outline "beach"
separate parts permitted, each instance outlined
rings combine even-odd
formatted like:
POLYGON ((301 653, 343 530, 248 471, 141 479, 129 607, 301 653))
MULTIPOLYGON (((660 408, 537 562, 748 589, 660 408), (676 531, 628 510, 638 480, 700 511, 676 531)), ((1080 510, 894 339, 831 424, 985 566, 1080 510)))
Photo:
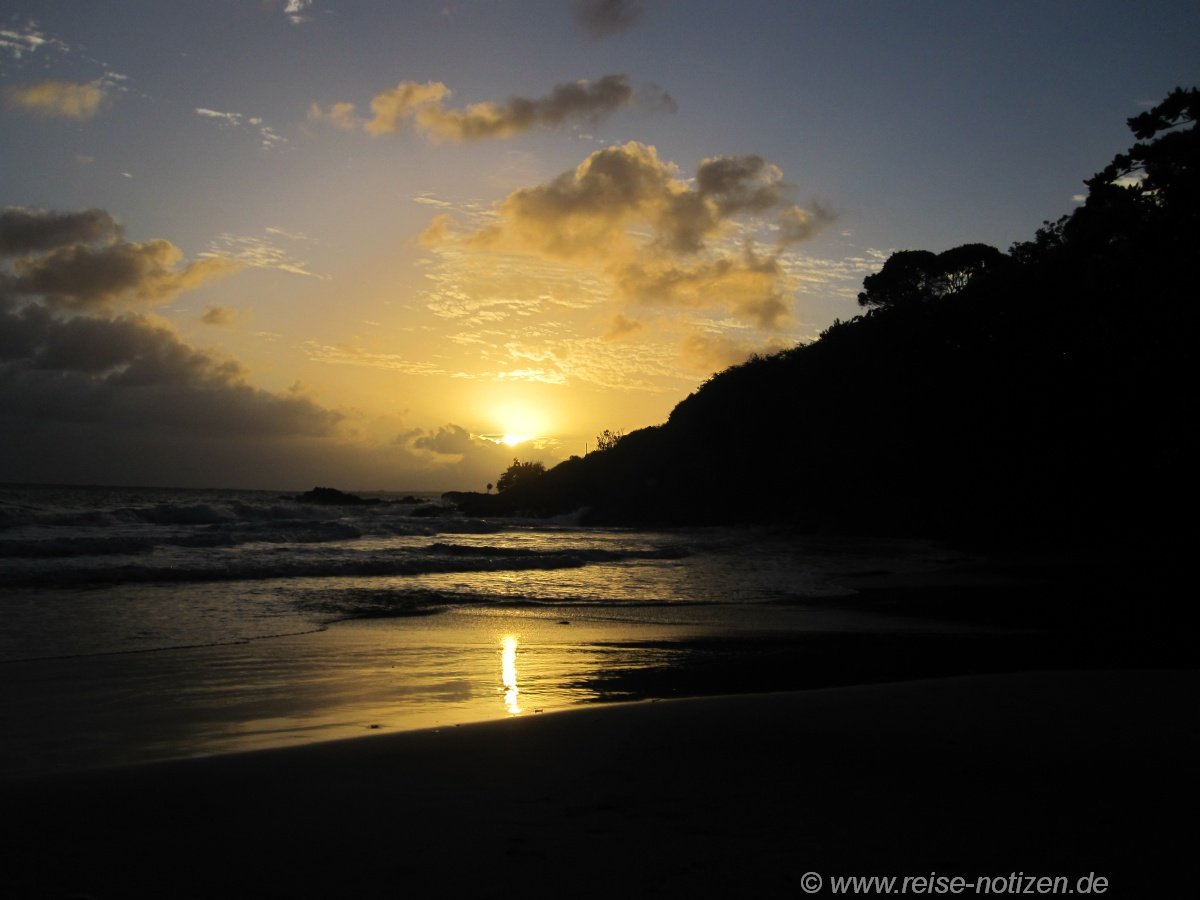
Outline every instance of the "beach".
POLYGON ((6 815, 4 897, 327 897, 411 893, 456 896, 801 896, 816 872, 828 897, 840 876, 989 877, 1108 878, 1107 896, 1150 896, 1181 883, 1192 831, 1168 826, 1193 800, 1195 662, 1184 547, 1126 545, 1113 552, 981 548, 924 540, 813 536, 770 528, 600 529, 572 523, 413 515, 411 504, 316 510, 263 492, 21 492, 9 504, 7 635, 0 637, 0 797, 6 815))
POLYGON ((1052 876, 1108 878, 1107 896, 1149 896, 1180 879, 1195 833, 1174 823, 1195 808, 1194 670, 985 675, 781 693, 625 704, 307 746, 5 781, 2 790, 7 823, 5 894, 24 897, 305 897, 437 894, 449 896, 801 896, 801 876, 814 871, 826 880, 843 875, 1052 876))

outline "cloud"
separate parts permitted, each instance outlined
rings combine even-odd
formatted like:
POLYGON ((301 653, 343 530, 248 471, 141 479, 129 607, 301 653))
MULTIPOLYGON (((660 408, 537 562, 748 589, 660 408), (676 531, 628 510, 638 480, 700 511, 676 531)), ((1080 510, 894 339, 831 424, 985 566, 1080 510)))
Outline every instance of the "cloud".
POLYGON ((13 273, 0 283, 7 291, 17 295, 39 296, 58 308, 80 310, 112 310, 120 306, 160 304, 183 292, 242 268, 238 262, 223 258, 200 259, 180 267, 182 253, 178 247, 163 239, 155 239, 144 243, 122 241, 99 246, 80 243, 58 247, 43 255, 19 257, 13 261, 13 273))
POLYGON ((104 88, 96 83, 78 83, 51 79, 33 84, 11 86, 6 91, 8 106, 47 118, 62 118, 83 121, 94 117, 99 111, 106 96, 104 88))
POLYGON ((434 196, 429 192, 424 192, 412 198, 413 202, 425 205, 433 206, 441 208, 449 208, 452 204, 447 201, 438 198, 434 196))
POLYGON ((595 274, 549 259, 469 249, 460 245, 448 229, 452 219, 447 213, 436 217, 422 237, 422 245, 434 254, 435 260, 425 273, 426 287, 421 296, 427 309, 440 319, 458 320, 469 324, 494 323, 512 319, 528 320, 544 314, 560 316, 569 311, 586 309, 608 302, 611 292, 605 280, 595 274))
POLYGON ((325 345, 315 341, 306 341, 300 347, 312 361, 340 365, 351 365, 392 370, 401 374, 418 375, 443 374, 440 368, 432 364, 413 361, 401 355, 376 352, 361 347, 325 345))
POLYGON ((9 257, 9 263, 0 269, 0 295, 25 301, 43 302, 59 309, 113 312, 116 308, 167 302, 179 293, 238 270, 242 265, 235 260, 216 256, 183 264, 182 251, 167 240, 157 239, 142 243, 123 241, 121 228, 108 212, 96 209, 70 213, 51 212, 10 207, 0 213, 0 258, 9 257))
POLYGON ((554 385, 576 382, 606 389, 654 392, 677 390, 680 382, 687 380, 657 346, 618 344, 596 337, 564 337, 553 334, 532 332, 520 339, 505 342, 486 360, 495 366, 474 371, 456 371, 452 377, 469 380, 534 382, 554 385))
POLYGON ((643 322, 631 319, 619 313, 613 317, 603 335, 606 340, 617 341, 626 339, 643 332, 646 326, 643 322))
POLYGON ((481 448, 481 442, 476 441, 470 432, 458 425, 449 424, 432 433, 424 433, 412 439, 412 445, 420 449, 430 450, 443 455, 462 455, 481 448))
POLYGON ((427 247, 449 244, 467 252, 540 256, 604 274, 618 297, 640 306, 677 307, 723 307, 758 327, 775 330, 787 322, 794 283, 779 255, 783 247, 812 237, 834 218, 823 206, 807 211, 793 204, 793 190, 777 167, 754 155, 709 158, 700 164, 694 181, 686 180, 675 164, 661 160, 653 146, 632 142, 595 151, 575 168, 545 183, 511 192, 474 230, 459 232, 448 213, 436 218, 422 239, 427 247), (776 248, 767 255, 755 249, 755 235, 767 237, 776 248))
POLYGON ((400 129, 403 123, 423 107, 438 106, 452 91, 442 82, 427 82, 423 84, 405 81, 393 88, 379 93, 371 101, 372 118, 364 123, 362 127, 366 132, 375 136, 392 133, 400 129))
POLYGON ((575 21, 593 37, 598 39, 613 36, 627 31, 640 21, 645 11, 646 3, 642 0, 574 0, 573 11, 575 21))
POLYGON ((247 127, 258 134, 260 146, 265 149, 270 149, 282 144, 287 143, 287 139, 270 126, 266 124, 261 117, 249 116, 235 112, 224 112, 202 107, 197 107, 194 112, 203 118, 215 121, 225 126, 233 128, 247 127))
POLYGON ((200 320, 203 324, 220 327, 230 327, 235 321, 238 315, 235 309, 227 307, 212 305, 205 308, 200 320))
POLYGON ((784 210, 779 217, 779 245, 784 246, 808 241, 836 219, 836 215, 822 204, 814 203, 812 210, 805 210, 797 205, 784 210))
POLYGON ((350 102, 337 102, 324 109, 317 103, 310 104, 307 117, 311 121, 325 123, 341 130, 350 131, 356 131, 365 124, 357 115, 355 104, 350 102))
POLYGON ((163 429, 175 432, 203 433, 214 428, 223 435, 329 434, 341 416, 304 398, 265 392, 247 384, 243 366, 231 360, 221 360, 185 344, 167 326, 137 314, 116 317, 64 316, 37 303, 19 305, 6 301, 0 309, 0 416, 49 421, 103 424, 110 427, 163 429))
POLYGON ((620 146, 611 146, 590 154, 577 168, 541 185, 512 192, 498 207, 497 223, 479 230, 471 242, 476 246, 529 250, 565 260, 628 255, 638 242, 628 231, 633 225, 648 225, 654 230, 654 243, 675 248, 694 248, 717 224, 715 214, 694 191, 689 190, 674 165, 661 162, 654 147, 633 142, 620 146))
POLYGON ((727 255, 699 262, 682 264, 669 260, 635 262, 621 268, 618 284, 623 295, 638 304, 646 306, 700 308, 719 306, 728 309, 741 319, 764 329, 778 329, 791 315, 786 292, 791 286, 776 258, 758 256, 748 250, 739 255, 727 255))
POLYGON ((674 100, 658 86, 647 86, 635 91, 625 74, 609 74, 595 81, 580 80, 556 85, 547 96, 536 98, 512 97, 503 103, 486 101, 459 108, 448 108, 444 103, 453 93, 444 83, 403 81, 394 88, 380 92, 370 102, 371 118, 360 117, 353 103, 337 102, 325 108, 315 103, 310 106, 308 118, 345 130, 361 129, 372 136, 386 135, 411 127, 431 142, 465 142, 511 137, 538 127, 557 127, 569 122, 597 123, 622 108, 637 106, 650 111, 662 112, 674 110, 674 100))
POLYGON ((705 332, 690 335, 681 342, 679 349, 681 361, 690 369, 710 374, 743 362, 755 354, 767 354, 789 348, 792 343, 776 339, 760 342, 736 338, 720 333, 705 332))
POLYGON ((12 59, 19 60, 47 46, 63 51, 68 49, 66 44, 41 32, 35 22, 30 21, 23 25, 0 29, 0 51, 9 55, 12 59))
MULTIPOLYGON (((37 480, 154 481, 161 483, 252 483, 312 471, 319 458, 337 452, 344 461, 353 457, 338 441, 344 414, 324 407, 298 388, 280 393, 254 387, 241 363, 186 344, 168 324, 144 313, 117 309, 120 304, 154 302, 203 282, 228 261, 206 260, 184 266, 178 249, 168 241, 124 242, 117 223, 106 212, 52 213, 9 209, 0 215, 5 260, 0 265, 0 430, 15 439, 0 442, 0 466, 14 477, 37 480)), ((205 319, 225 320, 227 311, 211 306, 205 319)))
POLYGON ((108 212, 98 209, 68 213, 46 212, 18 207, 9 207, 0 212, 0 257, 14 256, 45 251, 77 243, 113 242, 121 236, 121 228, 108 212))
POLYGON ((515 453, 527 461, 538 460, 550 463, 554 461, 536 441, 522 446, 517 450, 487 437, 472 432, 458 424, 449 423, 434 430, 415 428, 398 435, 394 440, 394 445, 406 454, 422 461, 442 479, 483 490, 487 484, 492 484, 511 463, 515 453))
POLYGON ((697 170, 696 177, 697 193, 714 201, 721 213, 727 215, 745 211, 761 212, 779 205, 789 188, 783 181, 781 169, 756 155, 714 157, 703 160, 697 170))
POLYGON ((312 21, 311 17, 303 14, 305 10, 312 6, 313 0, 286 0, 284 12, 291 24, 296 25, 300 25, 312 21))
POLYGON ((313 240, 302 233, 286 231, 276 227, 269 227, 264 230, 268 237, 243 236, 226 233, 219 234, 210 244, 208 250, 197 255, 202 259, 226 259, 246 267, 277 270, 327 281, 328 276, 309 271, 307 262, 294 256, 290 251, 280 244, 279 239, 294 242, 307 242, 313 240))

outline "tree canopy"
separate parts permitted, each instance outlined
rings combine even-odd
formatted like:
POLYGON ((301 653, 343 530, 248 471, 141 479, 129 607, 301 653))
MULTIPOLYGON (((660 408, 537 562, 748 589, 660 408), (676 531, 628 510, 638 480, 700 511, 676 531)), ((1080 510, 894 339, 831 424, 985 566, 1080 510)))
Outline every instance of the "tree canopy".
POLYGON ((995 247, 980 243, 969 243, 952 248, 937 254, 923 250, 900 251, 891 255, 879 272, 866 277, 863 282, 864 290, 858 296, 859 306, 879 307, 907 305, 960 293, 972 280, 981 275, 1001 269, 1009 258, 995 247))
POLYGON ((544 464, 536 461, 522 462, 514 458, 512 465, 503 473, 499 477, 496 483, 497 492, 501 493, 526 488, 535 483, 545 474, 546 470, 544 464))

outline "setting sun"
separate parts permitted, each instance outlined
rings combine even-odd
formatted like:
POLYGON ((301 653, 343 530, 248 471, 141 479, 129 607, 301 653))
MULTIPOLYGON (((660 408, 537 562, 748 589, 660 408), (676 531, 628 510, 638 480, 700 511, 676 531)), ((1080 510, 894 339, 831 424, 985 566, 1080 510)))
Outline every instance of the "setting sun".
POLYGON ((514 434, 506 434, 501 438, 501 442, 511 447, 525 442, 531 439, 528 435, 514 434))

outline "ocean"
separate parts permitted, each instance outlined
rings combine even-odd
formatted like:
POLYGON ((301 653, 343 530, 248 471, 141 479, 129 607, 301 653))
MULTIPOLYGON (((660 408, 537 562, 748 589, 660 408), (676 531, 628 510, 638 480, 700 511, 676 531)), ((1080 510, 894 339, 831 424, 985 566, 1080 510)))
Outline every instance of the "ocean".
POLYGON ((362 495, 379 503, 325 507, 270 491, 0 485, 0 730, 5 736, 0 772, 38 771, 193 755, 536 713, 601 699, 594 676, 662 661, 678 641, 715 636, 910 628, 837 605, 855 592, 842 583, 847 576, 936 569, 955 557, 943 547, 915 542, 818 539, 760 527, 647 529, 588 527, 572 517, 549 520, 468 518, 442 505, 436 495, 362 495))

